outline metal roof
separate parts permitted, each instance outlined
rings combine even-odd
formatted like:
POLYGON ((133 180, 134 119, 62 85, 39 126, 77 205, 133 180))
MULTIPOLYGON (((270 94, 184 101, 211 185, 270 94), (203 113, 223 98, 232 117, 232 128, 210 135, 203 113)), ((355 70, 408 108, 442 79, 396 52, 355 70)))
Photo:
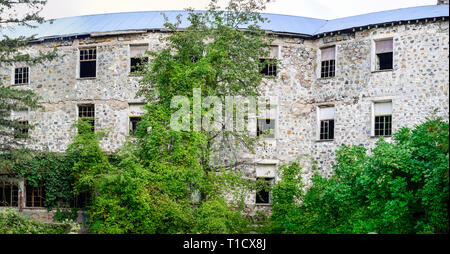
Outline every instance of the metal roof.
MULTIPOLYGON (((2 28, 0 34, 6 35, 11 37, 36 35, 37 39, 44 39, 75 36, 88 35, 95 33, 104 33, 120 31, 147 30, 156 30, 163 29, 165 21, 161 13, 163 13, 168 17, 170 21, 175 21, 177 15, 182 15, 182 24, 181 28, 188 26, 188 22, 186 18, 187 11, 143 11, 141 12, 115 13, 107 14, 89 15, 55 19, 53 23, 47 22, 43 23, 32 29, 22 26, 15 27, 14 29, 2 28)), ((326 20, 295 16, 263 13, 262 16, 268 18, 271 22, 262 24, 261 27, 266 30, 278 33, 284 33, 311 36, 337 31, 372 25, 402 21, 442 17, 449 17, 449 9, 448 5, 431 5, 427 6, 413 7, 366 14, 330 20, 326 20)))

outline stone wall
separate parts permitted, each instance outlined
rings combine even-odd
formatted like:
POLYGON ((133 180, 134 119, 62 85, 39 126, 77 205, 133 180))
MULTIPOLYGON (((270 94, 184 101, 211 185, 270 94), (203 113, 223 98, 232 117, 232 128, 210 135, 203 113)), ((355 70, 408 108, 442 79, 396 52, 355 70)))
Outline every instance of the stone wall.
MULTIPOLYGON (((391 100, 393 105, 393 132, 404 126, 412 127, 430 117, 435 109, 439 109, 438 115, 448 120, 449 106, 449 21, 436 21, 404 23, 400 25, 376 28, 311 40, 280 36, 273 43, 280 46, 280 51, 277 80, 264 80, 262 87, 264 95, 277 97, 276 135, 259 146, 257 154, 252 157, 254 168, 248 174, 256 178, 259 164, 271 165, 276 169, 280 164, 295 160, 302 155, 309 155, 316 161, 321 174, 330 177, 337 147, 344 145, 361 145, 371 149, 379 138, 372 137, 372 105, 374 101, 391 100), (317 108, 322 105, 334 105, 336 110, 335 117, 335 137, 333 141, 321 142, 317 140, 317 108), (393 71, 374 71, 374 40, 393 38, 394 62, 393 71), (320 48, 336 45, 336 76, 332 78, 320 78, 320 48)), ((140 98, 135 98, 139 78, 129 75, 129 44, 149 43, 151 49, 159 50, 165 46, 159 40, 165 33, 147 33, 135 35, 88 38, 34 44, 28 49, 31 53, 40 50, 49 50, 50 46, 57 45, 61 57, 51 62, 30 68, 30 83, 22 88, 35 90, 41 97, 45 109, 29 114, 29 120, 37 126, 29 133, 36 139, 33 148, 64 152, 76 132, 72 125, 77 120, 77 104, 95 104, 96 128, 109 129, 109 136, 103 140, 102 147, 109 152, 116 152, 127 138, 129 127, 128 117, 132 115, 130 104, 142 102, 140 98), (97 79, 77 79, 78 61, 78 47, 97 45, 97 79)), ((6 83, 11 83, 13 67, 0 70, 6 83)), ((310 160, 303 157, 306 179, 312 175, 310 160)), ((248 199, 254 205, 254 195, 248 199)))

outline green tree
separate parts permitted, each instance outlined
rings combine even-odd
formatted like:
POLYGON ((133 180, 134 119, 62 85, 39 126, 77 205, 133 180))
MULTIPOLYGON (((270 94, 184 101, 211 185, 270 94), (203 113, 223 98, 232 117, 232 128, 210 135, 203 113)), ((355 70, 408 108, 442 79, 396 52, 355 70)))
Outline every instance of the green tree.
MULTIPOLYGON (((94 194, 88 212, 92 232, 97 233, 246 233, 250 231, 249 220, 243 213, 243 195, 250 185, 242 176, 237 168, 241 162, 232 158, 228 163, 217 163, 218 153, 224 149, 231 151, 244 148, 251 150, 255 139, 246 134, 223 130, 213 131, 177 131, 170 128, 171 115, 177 110, 170 106, 174 96, 186 96, 192 104, 193 88, 200 88, 203 96, 218 96, 223 103, 224 96, 240 96, 257 95, 262 79, 260 57, 269 55, 270 37, 257 25, 265 21, 257 11, 264 9, 263 1, 245 0, 231 0, 226 11, 218 10, 217 1, 212 1, 207 12, 188 12, 189 26, 180 32, 179 23, 173 24, 167 22, 166 26, 171 32, 163 40, 167 47, 158 52, 150 52, 151 60, 143 69, 140 94, 147 99, 146 112, 141 121, 134 136, 121 152, 117 163, 112 165, 106 161, 98 148, 99 139, 80 133, 68 150, 68 154, 74 154, 75 162, 74 174, 78 175, 86 173, 83 178, 77 178, 79 186, 91 186, 94 194)), ((207 111, 202 108, 201 115, 205 115, 207 111)))
MULTIPOLYGON (((16 64, 26 65, 29 66, 47 61, 56 57, 56 52, 40 52, 36 55, 31 55, 20 50, 28 45, 30 41, 35 40, 34 36, 28 37, 23 36, 15 37, 8 37, 6 31, 13 30, 19 26, 24 26, 33 27, 38 23, 43 22, 43 18, 38 15, 47 1, 45 0, 23 0, 19 1, 11 0, 0 0, 0 67, 10 67, 16 64)), ((16 161, 20 161, 25 153, 17 150, 23 148, 23 139, 28 137, 28 133, 19 131, 21 129, 32 128, 32 125, 20 123, 11 118, 11 112, 32 111, 39 108, 39 99, 32 90, 24 89, 17 87, 12 87, 4 77, 0 77, 0 153, 6 153, 10 154, 9 159, 0 161, 0 167, 4 169, 11 169, 11 165, 16 161)))

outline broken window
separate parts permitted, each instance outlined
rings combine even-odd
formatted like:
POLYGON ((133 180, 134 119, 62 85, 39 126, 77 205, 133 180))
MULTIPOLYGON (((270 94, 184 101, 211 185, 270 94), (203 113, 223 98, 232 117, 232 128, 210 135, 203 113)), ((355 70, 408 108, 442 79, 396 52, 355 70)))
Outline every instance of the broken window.
POLYGON ((322 108, 319 108, 319 112, 320 130, 320 140, 333 140, 334 138, 334 118, 335 108, 333 107, 326 107, 322 108))
POLYGON ((80 78, 91 78, 96 77, 96 48, 91 48, 87 49, 80 49, 80 78))
POLYGON ((130 133, 134 134, 137 129, 137 127, 138 123, 143 119, 140 117, 130 117, 130 133))
POLYGON ((273 119, 257 119, 257 136, 263 136, 266 138, 274 138, 275 136, 275 120, 273 119))
POLYGON ((88 104, 86 105, 78 105, 78 113, 79 119, 88 122, 92 127, 92 132, 94 132, 95 128, 95 106, 92 104, 88 104))
POLYGON ((256 191, 256 204, 270 204, 271 200, 270 193, 271 186, 273 183, 274 178, 268 178, 260 177, 262 178, 257 178, 257 181, 259 181, 257 193, 256 191))
POLYGON ((17 121, 17 122, 20 127, 16 127, 14 133, 14 137, 17 138, 26 138, 28 136, 29 130, 29 125, 28 121, 17 121))
POLYGON ((321 78, 335 77, 335 51, 336 47, 335 46, 321 49, 321 78))
POLYGON ((37 187, 35 187, 27 183, 26 186, 26 207, 43 207, 44 195, 44 189, 43 184, 40 183, 37 187))
POLYGON ((262 67, 261 74, 263 74, 267 76, 276 76, 277 74, 277 64, 276 60, 278 57, 278 55, 279 47, 274 45, 272 47, 271 45, 271 50, 270 54, 268 58, 261 58, 260 61, 261 65, 262 63, 262 67))
POLYGON ((392 102, 383 102, 379 103, 375 103, 374 106, 375 119, 374 120, 374 132, 375 136, 391 136, 392 134, 392 102))
POLYGON ((376 49, 376 70, 392 70, 393 68, 393 41, 394 40, 391 39, 387 40, 375 41, 376 49))
POLYGON ((17 184, 11 183, 7 182, 9 181, 4 181, 0 179, 0 207, 17 207, 19 202, 18 193, 19 189, 17 184))
POLYGON ((146 63, 148 63, 149 58, 145 56, 145 52, 146 52, 148 48, 148 44, 143 44, 145 45, 130 45, 130 73, 133 73, 141 71, 143 67, 146 63))
POLYGON ((29 82, 29 67, 18 67, 20 68, 15 68, 14 79, 14 84, 18 85, 23 84, 28 84, 29 82))

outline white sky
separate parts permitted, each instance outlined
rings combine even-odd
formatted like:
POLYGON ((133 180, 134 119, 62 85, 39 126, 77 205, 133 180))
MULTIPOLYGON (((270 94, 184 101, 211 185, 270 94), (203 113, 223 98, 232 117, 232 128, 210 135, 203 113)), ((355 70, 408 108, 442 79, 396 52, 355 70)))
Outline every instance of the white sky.
MULTIPOLYGON (((435 5, 438 0, 336 0, 273 0, 267 6, 266 13, 286 14, 325 19, 331 19, 367 13, 400 8, 428 5, 435 5)), ((49 0, 41 14, 47 19, 82 15, 106 13, 139 11, 160 10, 181 10, 190 7, 197 9, 205 9, 210 0, 49 0)), ((220 0, 220 2, 227 2, 227 0, 220 0)))

